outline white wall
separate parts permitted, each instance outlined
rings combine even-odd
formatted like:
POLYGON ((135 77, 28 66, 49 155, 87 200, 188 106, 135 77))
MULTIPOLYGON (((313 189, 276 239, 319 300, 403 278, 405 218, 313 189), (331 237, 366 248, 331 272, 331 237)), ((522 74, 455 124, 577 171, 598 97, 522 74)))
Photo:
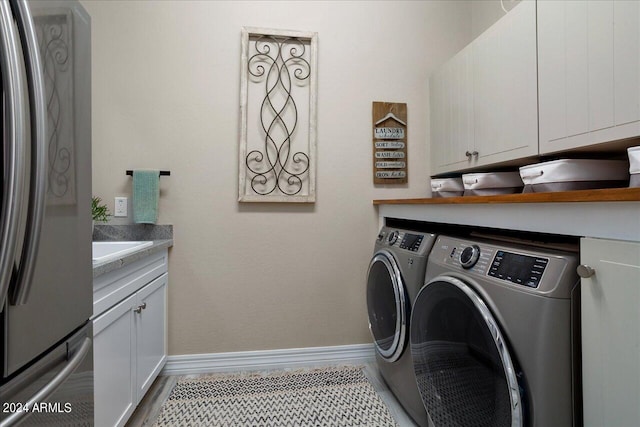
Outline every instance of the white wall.
POLYGON ((291 2, 287 1, 84 1, 84 5, 93 19, 93 190, 113 207, 113 196, 130 194, 131 178, 125 176, 125 169, 158 168, 171 170, 171 177, 162 178, 159 223, 174 224, 175 246, 170 252, 169 347, 170 354, 199 353, 369 343, 365 297, 365 276, 377 228, 377 213, 371 201, 376 198, 424 197, 428 192, 428 99, 427 78, 430 72, 470 41, 470 5, 460 1, 291 2), (237 161, 239 114, 240 31, 242 26, 314 31, 319 32, 317 202, 313 205, 238 204, 237 199, 237 161), (408 106, 409 185, 376 189, 372 183, 371 101, 407 102, 408 106))

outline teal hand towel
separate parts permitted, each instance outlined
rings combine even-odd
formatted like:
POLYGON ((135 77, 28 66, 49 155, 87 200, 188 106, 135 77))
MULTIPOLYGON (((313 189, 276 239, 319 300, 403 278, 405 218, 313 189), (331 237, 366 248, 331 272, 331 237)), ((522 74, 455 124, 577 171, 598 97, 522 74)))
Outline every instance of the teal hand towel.
POLYGON ((133 170, 133 190, 132 194, 133 212, 133 223, 142 223, 155 224, 157 220, 158 214, 159 186, 159 170, 133 170))

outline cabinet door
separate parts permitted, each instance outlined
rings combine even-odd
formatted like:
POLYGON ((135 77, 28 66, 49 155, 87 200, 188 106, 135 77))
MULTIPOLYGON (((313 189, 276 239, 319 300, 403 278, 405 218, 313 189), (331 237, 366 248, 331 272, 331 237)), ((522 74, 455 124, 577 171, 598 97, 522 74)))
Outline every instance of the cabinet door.
POLYGON ((587 40, 587 4, 583 1, 553 1, 538 3, 538 38, 540 141, 541 152, 553 151, 554 147, 563 148, 560 141, 569 136, 581 135, 588 131, 588 80, 587 75, 588 63, 587 40))
POLYGON ((473 88, 471 48, 469 45, 441 67, 432 77, 430 81, 431 135, 431 153, 433 170, 437 173, 466 168, 471 163, 471 158, 465 154, 472 150, 473 142, 473 88))
POLYGON ((640 425, 640 381, 639 377, 640 365, 640 243, 636 243, 587 238, 581 240, 581 264, 591 266, 596 272, 592 277, 582 279, 582 339, 584 422, 585 427, 623 427, 640 425))
POLYGON ((166 305, 167 273, 161 276, 136 293, 137 303, 140 308, 139 313, 135 312, 137 359, 136 387, 138 402, 143 397, 164 365, 166 358, 166 338, 167 334, 166 323, 166 305))
POLYGON ((442 167, 446 164, 445 158, 448 144, 445 140, 446 131, 445 118, 446 109, 444 105, 444 66, 433 73, 429 79, 430 115, 430 160, 433 173, 438 173, 442 167))
POLYGON ((534 0, 524 0, 479 37, 445 64, 431 79, 431 142, 432 168, 435 173, 444 173, 538 155, 537 87, 536 60, 536 10, 534 0))
POLYGON ((576 1, 538 1, 539 114, 540 118, 540 154, 581 147, 640 135, 640 7, 637 1, 621 0, 576 1))
POLYGON ((614 5, 614 51, 613 55, 614 61, 615 103, 614 107, 615 115, 615 126, 622 126, 635 123, 638 130, 636 134, 640 134, 640 2, 636 0, 616 1, 614 5))
POLYGON ((515 7, 511 11, 473 42, 474 70, 474 151, 478 153, 474 166, 486 165, 531 156, 538 154, 536 29, 536 10, 534 1, 525 0, 515 7))
POLYGON ((134 410, 137 403, 134 386, 135 371, 134 358, 135 354, 134 319, 132 311, 136 301, 134 294, 93 320, 94 338, 94 387, 95 409, 95 427, 116 427, 124 425, 134 410))

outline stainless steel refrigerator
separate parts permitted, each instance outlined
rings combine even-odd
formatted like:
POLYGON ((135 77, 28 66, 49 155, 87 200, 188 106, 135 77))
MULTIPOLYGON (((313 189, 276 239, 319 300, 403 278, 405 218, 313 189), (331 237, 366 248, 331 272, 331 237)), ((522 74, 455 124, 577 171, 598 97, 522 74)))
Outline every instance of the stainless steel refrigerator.
POLYGON ((2 93, 2 150, 0 154, 0 172, 2 179, 0 190, 0 326, 1 343, 0 426, 59 426, 93 425, 93 361, 91 324, 89 320, 92 313, 91 206, 91 97, 90 17, 77 1, 48 1, 0 0, 0 45, 2 93))

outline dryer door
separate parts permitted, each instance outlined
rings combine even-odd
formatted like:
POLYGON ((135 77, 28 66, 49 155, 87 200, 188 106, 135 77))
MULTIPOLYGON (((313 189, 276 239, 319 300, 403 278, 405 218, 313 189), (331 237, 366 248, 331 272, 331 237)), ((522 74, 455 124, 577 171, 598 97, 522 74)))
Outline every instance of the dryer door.
POLYGON ((416 380, 425 407, 435 426, 468 426, 507 427, 522 426, 523 418, 521 398, 513 362, 497 323, 487 306, 475 291, 461 280, 446 276, 439 276, 427 283, 420 291, 414 304, 411 319, 410 342, 416 380))
POLYGON ((408 305, 405 286, 396 261, 392 254, 384 249, 375 254, 369 265, 367 283, 367 300, 370 331, 374 339, 376 349, 382 358, 390 362, 396 361, 401 355, 405 347, 406 341, 408 315, 407 311, 408 305))

